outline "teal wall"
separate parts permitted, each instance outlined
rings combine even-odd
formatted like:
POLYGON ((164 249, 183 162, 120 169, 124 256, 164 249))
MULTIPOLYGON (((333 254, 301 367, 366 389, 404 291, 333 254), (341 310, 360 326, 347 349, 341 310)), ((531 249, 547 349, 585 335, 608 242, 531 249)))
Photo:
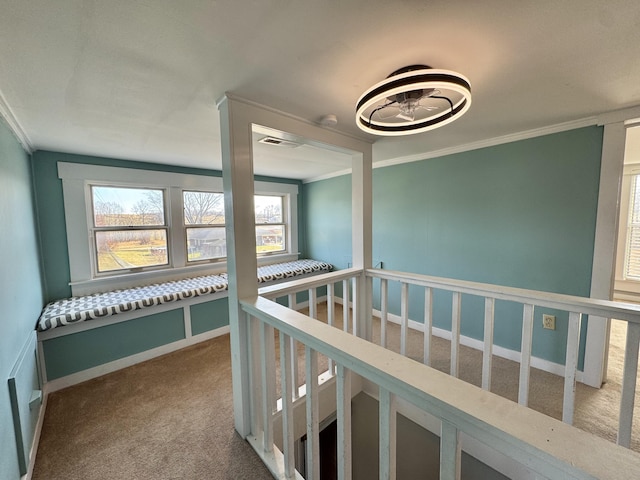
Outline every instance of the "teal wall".
MULTIPOLYGON (((373 259, 388 269, 589 297, 603 131, 599 126, 579 129, 422 161, 375 169, 373 176, 373 259)), ((350 176, 344 176, 304 185, 305 206, 303 214, 308 256, 331 262, 340 268, 345 268, 350 252, 350 176)), ((541 311, 536 311, 533 354, 563 365, 568 316, 557 311, 557 331, 542 330, 541 311)), ((522 307, 508 302, 496 302, 495 344, 514 350, 520 350, 522 307)), ((462 335, 482 339, 483 299, 465 296, 463 302, 462 335)), ((434 326, 451 329, 451 294, 435 292, 434 326)), ((422 321, 423 293, 418 289, 410 289, 410 318, 422 321)), ((390 288, 390 310, 399 315, 399 287, 390 288)))
MULTIPOLYGON (((173 305, 175 309, 72 334, 45 340, 43 346, 48 381, 53 380, 181 340, 186 338, 184 323, 183 305, 179 302, 173 305)), ((202 334, 229 324, 228 299, 224 297, 202 303, 194 304, 189 307, 192 335, 202 334)))
POLYGON ((14 480, 20 478, 7 382, 8 377, 16 361, 23 346, 34 329, 35 324, 43 305, 43 291, 35 219, 30 158, 10 132, 7 126, 0 119, 0 224, 4 232, 0 237, 0 304, 2 308, 0 319, 0 376, 2 383, 0 390, 0 480, 14 480))
MULTIPOLYGON (((33 164, 37 206, 39 213, 39 226, 42 233, 42 254, 46 284, 46 301, 50 301, 71 296, 69 264, 63 200, 62 183, 58 176, 57 161, 116 167, 220 177, 220 171, 179 167, 150 163, 62 153, 46 151, 38 151, 33 154, 33 164)), ((256 180, 302 185, 300 181, 288 179, 256 176, 256 180)), ((301 205, 301 194, 298 201, 301 205)))

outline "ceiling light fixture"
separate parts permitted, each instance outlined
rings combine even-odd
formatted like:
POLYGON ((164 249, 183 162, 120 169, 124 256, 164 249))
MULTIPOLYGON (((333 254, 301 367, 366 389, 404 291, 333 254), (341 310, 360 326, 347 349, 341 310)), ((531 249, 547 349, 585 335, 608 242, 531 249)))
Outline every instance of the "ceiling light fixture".
POLYGON ((386 136, 396 136, 420 133, 443 126, 459 118, 469 109, 471 102, 470 80, 458 73, 446 70, 437 70, 425 65, 411 65, 394 71, 384 80, 368 89, 358 100, 356 108, 356 121, 359 128, 368 133, 386 136))

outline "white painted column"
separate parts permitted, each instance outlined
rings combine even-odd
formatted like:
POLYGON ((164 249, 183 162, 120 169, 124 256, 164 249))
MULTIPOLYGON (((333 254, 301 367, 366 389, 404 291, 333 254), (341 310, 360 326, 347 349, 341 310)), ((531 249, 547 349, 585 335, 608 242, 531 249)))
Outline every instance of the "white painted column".
POLYGON ((242 114, 238 112, 238 103, 226 97, 217 104, 220 113, 223 177, 224 190, 228 278, 229 288, 228 292, 232 373, 232 383, 234 403, 234 421, 236 430, 243 438, 250 434, 250 411, 248 341, 248 318, 240 308, 239 299, 257 297, 257 261, 256 256, 253 165, 251 151, 251 123, 241 121, 242 114))
MULTIPOLYGON (((612 299, 615 276, 615 264, 617 244, 620 193, 623 174, 626 128, 623 121, 604 125, 603 148, 602 152, 594 250, 590 297, 608 300, 612 299)), ((609 319, 590 316, 587 321, 587 330, 583 382, 593 387, 600 388, 602 383, 606 378, 606 367, 608 351, 607 343, 609 323, 609 319)))
POLYGON ((337 385, 336 390, 337 410, 336 414, 337 418, 337 446, 338 468, 338 480, 350 480, 352 477, 352 458, 351 435, 352 431, 351 412, 351 372, 342 365, 340 363, 337 368, 337 385))
MULTIPOLYGON (((372 152, 370 148, 363 152, 352 155, 352 249, 353 267, 363 269, 372 268, 372 152)), ((372 334, 371 314, 372 310, 372 279, 363 275, 358 283, 358 291, 353 295, 358 304, 353 310, 359 313, 359 318, 354 320, 358 330, 357 335, 367 340, 371 340, 372 334)))

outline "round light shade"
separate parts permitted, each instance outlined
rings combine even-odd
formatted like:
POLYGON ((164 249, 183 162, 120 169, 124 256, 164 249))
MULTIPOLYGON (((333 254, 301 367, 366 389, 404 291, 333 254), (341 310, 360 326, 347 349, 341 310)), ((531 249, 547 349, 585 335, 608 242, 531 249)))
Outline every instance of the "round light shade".
POLYGON ((358 100, 356 108, 356 121, 360 129, 366 132, 378 135, 395 136, 419 133, 434 129, 450 123, 463 115, 469 108, 471 104, 470 82, 467 78, 455 72, 444 70, 436 70, 424 65, 412 65, 393 72, 389 77, 368 89, 358 100))

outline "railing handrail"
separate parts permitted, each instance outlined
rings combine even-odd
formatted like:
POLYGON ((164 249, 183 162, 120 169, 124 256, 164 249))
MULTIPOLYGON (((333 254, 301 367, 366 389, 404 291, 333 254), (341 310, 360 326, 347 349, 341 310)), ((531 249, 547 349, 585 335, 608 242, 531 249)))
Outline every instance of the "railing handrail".
POLYGON ((298 292, 303 290, 325 286, 330 283, 334 283, 351 278, 363 272, 363 269, 357 268, 350 268, 316 275, 273 285, 266 286, 259 289, 259 295, 268 298, 274 298, 298 292))
POLYGON ((383 279, 446 290, 451 290, 467 294, 504 300, 562 310, 607 318, 612 318, 640 324, 640 305, 555 293, 547 292, 468 281, 397 271, 374 269, 366 269, 365 273, 368 277, 383 279))
POLYGON ((561 474, 584 478, 633 478, 640 469, 640 455, 570 426, 538 412, 525 408, 510 401, 359 338, 345 333, 320 322, 310 322, 309 317, 264 298, 241 299, 241 304, 244 311, 351 370, 434 415, 448 421, 467 434, 510 456, 524 465, 550 478, 558 478, 561 474))

